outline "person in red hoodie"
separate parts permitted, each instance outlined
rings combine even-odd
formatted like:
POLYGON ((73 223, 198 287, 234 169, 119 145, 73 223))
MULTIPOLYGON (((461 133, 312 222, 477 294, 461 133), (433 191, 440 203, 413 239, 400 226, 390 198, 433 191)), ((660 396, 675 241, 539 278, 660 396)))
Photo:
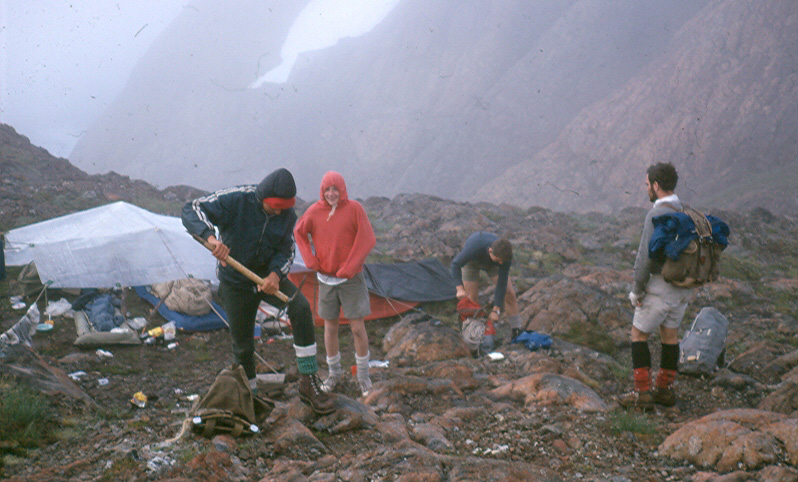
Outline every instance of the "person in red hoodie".
POLYGON ((367 395, 372 385, 369 373, 369 345, 363 318, 371 313, 368 292, 362 270, 365 259, 377 242, 367 215, 361 204, 348 198, 345 182, 341 174, 330 170, 323 177, 320 189, 320 200, 311 205, 301 217, 295 228, 295 239, 306 266, 316 271, 320 286, 319 291, 318 314, 324 320, 325 328, 324 337, 329 374, 322 386, 322 391, 331 392, 343 376, 338 338, 340 311, 348 319, 354 341, 358 383, 363 396, 367 395))

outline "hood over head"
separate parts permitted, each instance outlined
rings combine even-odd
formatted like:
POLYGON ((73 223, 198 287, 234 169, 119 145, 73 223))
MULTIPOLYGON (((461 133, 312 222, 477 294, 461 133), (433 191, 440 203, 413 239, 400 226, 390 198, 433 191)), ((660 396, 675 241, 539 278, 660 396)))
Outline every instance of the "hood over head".
POLYGON ((269 204, 282 209, 286 209, 291 207, 295 204, 296 186, 293 176, 286 168, 279 168, 268 175, 260 182, 256 188, 255 193, 259 201, 267 200, 269 204))
POLYGON ((326 203, 324 196, 325 190, 331 186, 335 186, 339 192, 339 204, 345 203, 348 199, 348 196, 345 182, 343 176, 337 172, 333 171, 329 171, 323 176, 320 189, 320 200, 326 203))

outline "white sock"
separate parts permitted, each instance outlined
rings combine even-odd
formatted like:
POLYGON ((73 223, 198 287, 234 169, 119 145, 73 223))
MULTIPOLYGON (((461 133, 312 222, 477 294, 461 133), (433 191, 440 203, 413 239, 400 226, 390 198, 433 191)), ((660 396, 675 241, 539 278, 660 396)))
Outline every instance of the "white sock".
POLYGON ((340 352, 335 355, 331 357, 327 356, 326 359, 330 375, 339 375, 343 373, 341 362, 341 356, 340 352))
POLYGON ((355 358, 357 369, 357 375, 358 379, 365 379, 369 378, 369 362, 370 354, 368 351, 365 356, 361 357, 355 354, 355 358))

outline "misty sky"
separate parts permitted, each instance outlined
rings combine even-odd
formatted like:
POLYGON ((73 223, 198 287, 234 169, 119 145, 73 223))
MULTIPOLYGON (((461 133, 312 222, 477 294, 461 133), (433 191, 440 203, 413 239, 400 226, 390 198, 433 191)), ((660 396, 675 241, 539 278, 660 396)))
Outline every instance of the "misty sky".
MULTIPOLYGON (((191 0, 86 0, 75 2, 52 0, 0 0, 0 122, 10 125, 36 145, 43 147, 55 156, 68 157, 77 140, 122 90, 134 66, 158 36, 184 8, 191 8, 191 0)), ((339 38, 363 35, 382 19, 400 0, 313 0, 301 14, 281 50, 283 64, 253 81, 253 87, 269 82, 285 82, 298 54, 303 51, 321 49, 335 44, 339 38)))

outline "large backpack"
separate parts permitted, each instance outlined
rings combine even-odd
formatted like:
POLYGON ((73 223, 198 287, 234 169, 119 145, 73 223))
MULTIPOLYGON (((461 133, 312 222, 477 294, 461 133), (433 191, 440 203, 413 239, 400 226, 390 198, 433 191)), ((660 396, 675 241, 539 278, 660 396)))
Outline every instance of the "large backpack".
POLYGON ((151 288, 153 292, 158 298, 162 299, 165 305, 171 310, 192 316, 201 316, 207 314, 211 311, 211 305, 212 295, 210 286, 201 280, 193 278, 186 278, 184 279, 162 283, 153 284, 151 288))
POLYGON ((679 345, 680 353, 678 368, 679 372, 699 375, 712 373, 718 368, 725 364, 725 345, 728 328, 728 319, 716 309, 711 307, 704 307, 697 315, 690 329, 685 334, 679 345))
POLYGON ((210 437, 216 434, 223 433, 238 437, 242 435, 250 435, 260 431, 259 425, 268 417, 274 407, 274 403, 270 400, 254 395, 250 389, 244 369, 240 365, 234 364, 231 368, 221 370, 205 396, 199 399, 190 410, 189 417, 193 424, 193 429, 206 437, 210 437))
MULTIPOLYGON (((661 274, 664 280, 677 286, 689 288, 700 286, 708 282, 713 282, 718 278, 719 270, 720 254, 725 247, 715 242, 713 237, 712 226, 706 215, 685 205, 680 211, 689 216, 694 225, 696 238, 690 241, 687 245, 679 254, 678 259, 666 257, 662 268, 661 274)), ((665 204, 669 207, 676 209, 673 205, 665 204)))

